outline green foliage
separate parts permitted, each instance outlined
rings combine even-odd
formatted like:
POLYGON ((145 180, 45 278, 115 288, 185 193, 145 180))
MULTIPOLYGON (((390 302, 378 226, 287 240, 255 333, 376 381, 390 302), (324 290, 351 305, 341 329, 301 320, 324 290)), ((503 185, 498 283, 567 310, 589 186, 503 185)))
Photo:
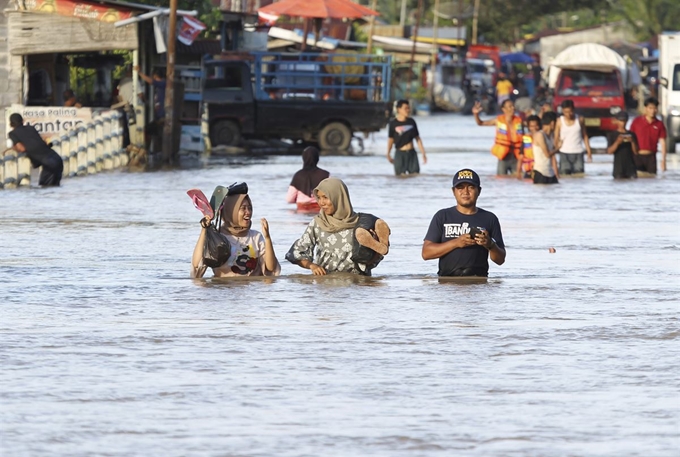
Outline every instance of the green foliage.
POLYGON ((613 11, 620 14, 634 29, 639 39, 646 40, 664 31, 677 30, 680 28, 680 1, 676 0, 611 0, 610 2, 613 11))
POLYGON ((352 25, 353 32, 355 40, 359 42, 364 42, 365 44, 368 40, 368 32, 363 29, 361 25, 357 22, 353 22, 352 25))
POLYGON ((505 2, 497 0, 481 0, 481 6, 479 16, 479 35, 483 35, 487 41, 495 43, 511 43, 521 38, 524 34, 533 33, 548 28, 555 28, 563 25, 563 18, 568 18, 581 10, 583 13, 581 22, 568 24, 572 26, 581 27, 599 24, 601 21, 599 12, 607 6, 607 0, 516 0, 512 2, 505 2), (564 17, 556 20, 554 16, 560 14, 564 17), (552 16, 553 21, 546 21, 552 16))
POLYGON ((411 94, 411 98, 415 100, 416 102, 420 103, 425 101, 429 99, 429 92, 426 87, 420 86, 419 85, 411 94))

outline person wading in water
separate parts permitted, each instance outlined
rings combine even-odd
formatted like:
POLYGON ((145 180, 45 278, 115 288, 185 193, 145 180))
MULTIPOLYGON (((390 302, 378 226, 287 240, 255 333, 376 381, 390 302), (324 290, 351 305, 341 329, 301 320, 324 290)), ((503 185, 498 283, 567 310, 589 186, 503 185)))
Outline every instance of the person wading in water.
POLYGON ((42 138, 35 128, 30 125, 25 125, 22 117, 18 112, 10 115, 9 121, 13 130, 8 135, 10 140, 13 144, 11 147, 18 152, 22 153, 26 153, 34 168, 42 167, 39 180, 39 186, 59 186, 62 178, 63 168, 63 160, 42 138))
POLYGON ((399 176, 403 176, 407 174, 418 174, 420 170, 417 154, 413 141, 417 142, 423 157, 423 164, 427 163, 426 153, 415 120, 409 117, 410 111, 410 106, 407 100, 399 100, 396 105, 397 111, 397 117, 389 122, 388 131, 387 156, 388 161, 394 164, 395 175, 399 176), (396 149, 394 159, 390 156, 393 145, 396 149))
POLYGON ((492 154, 498 158, 497 175, 501 176, 508 175, 514 175, 518 169, 518 161, 523 157, 523 143, 522 139, 524 134, 522 119, 515 114, 515 107, 512 100, 506 99, 501 106, 502 114, 493 119, 482 121, 479 116, 483 109, 480 102, 476 102, 472 109, 477 125, 482 126, 495 126, 496 130, 495 143, 491 150, 492 154))
POLYGON ((303 168, 295 173, 290 184, 286 199, 287 203, 297 203, 297 211, 306 212, 317 212, 321 210, 312 191, 319 185, 319 183, 330 176, 329 172, 318 167, 319 157, 319 151, 316 147, 310 146, 305 148, 302 154, 303 164, 303 168))
POLYGON ((579 174, 583 174, 585 170, 584 161, 584 156, 587 152, 587 161, 592 163, 592 153, 587 134, 583 117, 575 115, 575 106, 573 100, 564 100, 561 105, 562 111, 562 116, 558 119, 555 132, 555 142, 557 143, 559 152, 559 172, 561 176, 579 174))

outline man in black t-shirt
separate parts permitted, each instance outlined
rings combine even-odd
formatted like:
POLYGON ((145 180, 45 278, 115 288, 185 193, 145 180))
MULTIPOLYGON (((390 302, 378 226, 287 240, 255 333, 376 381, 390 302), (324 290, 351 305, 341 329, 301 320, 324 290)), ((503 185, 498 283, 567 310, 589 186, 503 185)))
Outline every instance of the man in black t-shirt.
POLYGON ((636 134, 626 129, 626 124, 628 120, 628 115, 624 110, 616 115, 614 123, 618 129, 607 133, 607 139, 608 143, 607 154, 614 154, 613 167, 613 177, 616 179, 622 179, 637 178, 637 171, 635 161, 635 156, 638 152, 638 144, 636 134))
POLYGON ((10 125, 13 129, 8 135, 13 144, 13 148, 18 152, 25 153, 31 161, 33 168, 42 167, 39 180, 39 186, 59 186, 62 177, 63 169, 63 161, 61 157, 47 145, 35 128, 30 125, 25 125, 22 117, 19 113, 10 114, 10 125))
POLYGON ((423 157, 423 164, 427 163, 426 153, 421 139, 418 130, 415 120, 409 117, 410 111, 410 106, 407 100, 399 100, 396 105, 397 112, 397 116, 389 122, 388 131, 387 158, 389 162, 394 164, 395 171, 395 175, 415 174, 419 173, 420 169, 416 151, 413 142, 417 142, 423 157), (390 156, 393 145, 396 149, 394 159, 390 156))
POLYGON ((472 169, 462 169, 455 174, 453 180, 453 193, 457 203, 456 206, 438 211, 433 218, 423 243, 422 256, 424 260, 439 259, 439 276, 488 276, 488 258, 500 266, 504 263, 506 255, 500 224, 496 216, 492 213, 476 206, 481 189, 479 176, 472 169))

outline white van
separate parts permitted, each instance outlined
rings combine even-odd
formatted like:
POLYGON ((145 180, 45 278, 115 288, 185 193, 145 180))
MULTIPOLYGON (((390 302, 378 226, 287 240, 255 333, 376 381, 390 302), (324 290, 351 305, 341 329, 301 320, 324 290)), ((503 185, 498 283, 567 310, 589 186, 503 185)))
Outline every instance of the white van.
POLYGON ((667 152, 675 152, 675 144, 680 141, 680 32, 665 32, 659 35, 659 90, 660 112, 667 129, 667 152))

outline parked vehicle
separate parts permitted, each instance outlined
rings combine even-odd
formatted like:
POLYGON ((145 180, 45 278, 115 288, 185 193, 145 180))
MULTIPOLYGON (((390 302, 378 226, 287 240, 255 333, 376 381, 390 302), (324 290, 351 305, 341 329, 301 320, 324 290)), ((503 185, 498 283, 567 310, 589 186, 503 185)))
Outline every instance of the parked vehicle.
POLYGON ((393 64, 391 75, 391 91, 390 98, 394 101, 402 99, 414 100, 414 94, 421 93, 427 89, 426 72, 426 64, 419 62, 400 62, 393 64))
POLYGON ((464 88, 464 84, 466 71, 466 67, 463 62, 453 61, 441 61, 436 67, 433 77, 434 90, 433 90, 435 106, 442 110, 452 112, 459 112, 465 107, 467 97, 464 88))
POLYGON ((659 74, 658 55, 647 57, 642 57, 639 59, 640 67, 640 74, 642 78, 642 84, 646 86, 649 89, 651 96, 658 98, 658 84, 659 74))
POLYGON ((667 152, 675 152, 676 143, 680 140, 680 32, 667 32, 659 35, 659 90, 660 112, 667 129, 667 152))
POLYGON ((391 112, 389 101, 391 58, 387 56, 331 53, 263 53, 251 53, 252 60, 212 60, 205 63, 202 101, 207 107, 211 141, 213 145, 237 146, 244 137, 257 139, 280 138, 318 143, 322 149, 342 151, 349 148, 353 134, 357 132, 375 132, 386 126, 391 112))
POLYGON ((625 61, 619 54, 607 47, 597 44, 588 43, 570 46, 555 57, 551 64, 548 74, 549 87, 554 91, 553 102, 555 111, 560 111, 562 102, 566 99, 573 99, 576 109, 576 113, 584 118, 586 129, 589 137, 604 135, 608 131, 615 130, 614 116, 625 108, 625 94, 631 87, 640 84, 639 72, 625 61))
POLYGON ((495 82, 496 78, 496 69, 493 59, 482 59, 468 58, 466 61, 466 74, 464 82, 464 89, 466 96, 466 102, 463 111, 464 114, 471 114, 473 105, 478 101, 482 104, 483 109, 486 114, 494 114, 496 110, 495 82))
POLYGON ((496 68, 492 59, 476 59, 472 58, 466 60, 466 77, 470 82, 470 87, 490 87, 494 88, 497 79, 496 68))

